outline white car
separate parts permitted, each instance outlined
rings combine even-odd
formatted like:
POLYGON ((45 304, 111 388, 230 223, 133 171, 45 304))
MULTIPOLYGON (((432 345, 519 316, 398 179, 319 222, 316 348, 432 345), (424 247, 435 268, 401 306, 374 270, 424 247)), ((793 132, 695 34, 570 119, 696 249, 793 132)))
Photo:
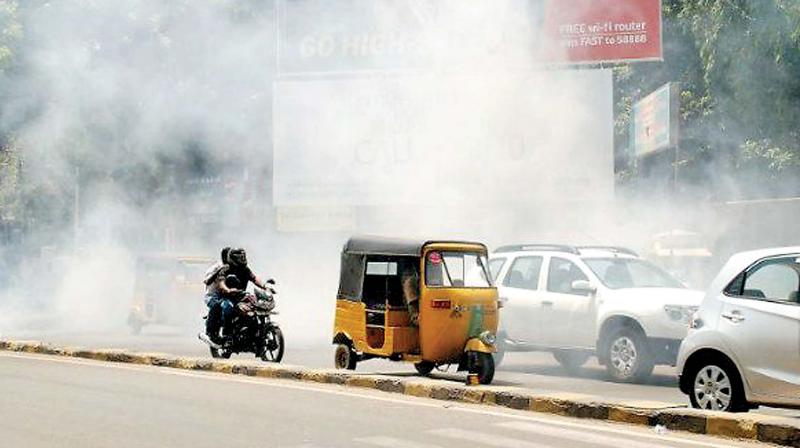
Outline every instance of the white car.
POLYGON ((678 365, 680 390, 689 395, 692 407, 725 411, 744 411, 760 405, 800 407, 800 246, 744 252, 732 256, 712 283, 698 311, 693 317, 689 334, 680 347, 678 365))
POLYGON ((688 289, 682 283, 659 268, 624 248, 539 245, 517 245, 498 248, 490 260, 490 268, 500 294, 501 308, 497 361, 502 360, 503 351, 551 351, 558 362, 568 370, 577 369, 593 355, 606 367, 611 377, 617 381, 628 382, 641 381, 649 376, 655 364, 675 364, 678 348, 688 329, 688 321, 702 299, 702 292, 688 289))

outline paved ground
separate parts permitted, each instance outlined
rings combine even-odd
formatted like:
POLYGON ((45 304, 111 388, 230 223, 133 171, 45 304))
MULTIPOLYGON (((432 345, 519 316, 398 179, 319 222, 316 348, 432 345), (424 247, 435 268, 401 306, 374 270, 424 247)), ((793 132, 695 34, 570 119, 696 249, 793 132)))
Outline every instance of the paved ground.
MULTIPOLYGON (((622 384, 608 381, 604 368, 592 360, 575 376, 571 376, 558 365, 549 353, 508 353, 495 378, 494 384, 526 387, 542 392, 567 392, 601 396, 609 400, 640 400, 664 402, 676 405, 687 405, 688 399, 678 390, 674 367, 658 366, 647 384, 622 384)), ((72 345, 96 348, 123 348, 146 352, 159 352, 191 356, 208 356, 208 348, 192 334, 172 327, 151 327, 145 329, 142 334, 134 336, 125 331, 100 333, 67 333, 43 335, 39 333, 0 334, 3 338, 21 338, 39 340, 59 345, 72 345)), ((291 338, 287 336, 287 350, 283 363, 318 368, 333 368, 333 346, 322 343, 313 344, 307 343, 294 344, 291 338)), ((358 371, 379 373, 402 372, 411 373, 415 370, 408 364, 377 360, 370 360, 359 364, 358 371)), ((775 409, 762 407, 754 412, 800 418, 800 410, 775 409)), ((463 381, 463 374, 435 373, 438 377, 454 381, 463 381)), ((243 359, 251 359, 251 356, 239 355, 243 359)))
POLYGON ((767 446, 755 443, 735 443, 710 437, 670 432, 660 433, 648 428, 593 421, 582 421, 483 406, 473 406, 349 389, 338 386, 310 384, 226 375, 13 353, 0 353, 0 440, 8 447, 142 447, 183 446, 195 448, 228 446, 303 447, 391 447, 430 448, 451 446, 544 448, 551 447, 702 447, 707 448, 767 446))

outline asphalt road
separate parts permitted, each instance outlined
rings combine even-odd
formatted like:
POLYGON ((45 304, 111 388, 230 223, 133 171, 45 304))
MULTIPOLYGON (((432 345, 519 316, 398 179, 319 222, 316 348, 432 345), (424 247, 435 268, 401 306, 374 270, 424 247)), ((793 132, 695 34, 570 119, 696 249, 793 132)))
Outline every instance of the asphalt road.
MULTIPOLYGON (((600 395, 610 399, 661 401, 676 404, 686 404, 685 396, 679 392, 673 368, 661 366, 656 368, 653 375, 646 385, 621 384, 608 381, 604 368, 598 365, 594 360, 590 360, 577 376, 572 376, 562 369, 549 353, 512 353, 507 354, 495 377, 494 384, 529 387, 542 392, 564 392, 600 395)), ((8 338, 33 339, 60 345, 100 348, 123 348, 143 352, 155 352, 204 357, 209 355, 207 346, 198 340, 195 335, 172 327, 148 327, 139 335, 132 335, 127 331, 99 333, 65 333, 53 334, 25 333, 1 335, 8 338)), ((306 341, 294 342, 287 333, 287 348, 283 363, 316 368, 333 368, 333 345, 320 342, 312 344, 306 341)), ((393 372, 414 372, 412 365, 381 360, 369 360, 358 365, 358 372, 388 373, 393 372)), ((462 381, 463 375, 434 372, 435 376, 462 381)), ((253 359, 252 355, 234 355, 234 359, 253 359)))
POLYGON ((649 428, 538 415, 493 407, 455 404, 364 390, 355 391, 340 386, 303 384, 294 382, 175 370, 148 366, 123 365, 75 359, 0 352, 0 441, 7 447, 193 447, 390 447, 429 448, 453 446, 538 448, 557 447, 702 447, 706 448, 767 446, 754 443, 736 443, 710 437, 670 432, 658 433, 649 428))
MULTIPOLYGON (((622 384, 609 381, 603 368, 593 358, 575 375, 571 375, 561 368, 549 353, 512 353, 507 354, 495 377, 494 384, 531 388, 539 392, 565 392, 599 396, 612 401, 642 401, 661 402, 671 405, 688 405, 688 398, 678 390, 675 369, 668 366, 658 366, 646 384, 622 384)), ((5 334, 1 337, 40 340, 58 345, 79 346, 97 348, 123 348, 143 352, 159 352, 180 355, 204 357, 209 356, 207 347, 197 339, 196 335, 171 327, 147 327, 141 334, 135 336, 126 331, 97 333, 69 333, 51 334, 29 333, 5 334)), ((287 334, 287 350, 283 363, 318 368, 333 368, 333 346, 322 343, 296 342, 287 334)), ((407 364, 378 360, 369 360, 358 365, 358 372, 375 373, 414 372, 413 367, 407 364)), ((800 418, 800 410, 780 409, 763 407, 750 412, 800 418)), ((451 381, 464 381, 463 374, 434 372, 432 376, 451 381)), ((234 355, 234 359, 253 359, 252 355, 234 355)))

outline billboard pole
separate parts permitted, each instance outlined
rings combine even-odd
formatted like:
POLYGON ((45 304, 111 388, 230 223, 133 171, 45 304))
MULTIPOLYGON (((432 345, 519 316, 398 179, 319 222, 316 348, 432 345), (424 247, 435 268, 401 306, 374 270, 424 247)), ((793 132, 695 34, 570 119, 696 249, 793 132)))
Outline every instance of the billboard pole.
POLYGON ((677 197, 679 190, 678 180, 680 159, 680 106, 680 83, 676 82, 672 82, 670 85, 670 134, 672 135, 674 144, 674 158, 675 156, 673 172, 673 194, 677 197))

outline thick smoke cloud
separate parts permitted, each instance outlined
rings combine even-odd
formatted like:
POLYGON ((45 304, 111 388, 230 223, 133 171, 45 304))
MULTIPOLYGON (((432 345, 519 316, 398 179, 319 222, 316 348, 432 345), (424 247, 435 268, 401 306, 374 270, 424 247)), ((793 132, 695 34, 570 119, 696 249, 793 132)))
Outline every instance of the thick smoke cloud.
POLYGON ((16 76, 10 102, 2 106, 2 128, 13 129, 23 158, 26 187, 36 191, 26 210, 40 220, 29 230, 14 292, 7 295, 21 315, 39 315, 38 310, 54 311, 63 325, 78 329, 124 324, 132 296, 135 259, 141 252, 170 251, 186 254, 205 253, 218 241, 206 241, 209 225, 184 232, 186 224, 202 220, 217 210, 235 216, 245 199, 242 182, 231 184, 231 177, 241 178, 245 166, 253 173, 260 173, 270 165, 270 84, 274 63, 274 17, 270 4, 255 2, 246 7, 222 1, 164 3, 146 0, 125 3, 77 0, 22 5, 19 11, 25 34, 18 52, 22 67, 16 76), (40 279, 50 287, 37 291, 21 291, 40 279), (66 262, 53 272, 48 268, 58 256, 66 262), (26 302, 19 296, 55 296, 26 302), (120 306, 96 306, 110 301, 120 306))
MULTIPOLYGON (((65 0, 20 8, 25 33, 19 52, 23 69, 16 75, 13 99, 1 107, 1 128, 14 129, 25 160, 25 181, 41 190, 36 208, 45 218, 26 235, 26 261, 16 266, 20 280, 6 290, 0 331, 54 329, 76 330, 122 328, 132 299, 137 257, 143 252, 166 251, 215 257, 221 245, 232 244, 247 246, 254 267, 279 281, 281 320, 290 341, 327 342, 332 321, 340 246, 352 232, 416 237, 477 238, 493 245, 521 241, 624 245, 647 249, 653 234, 676 226, 721 233, 726 220, 711 222, 707 208, 676 207, 657 194, 615 199, 611 190, 600 200, 594 184, 583 184, 575 174, 595 168, 605 173, 607 191, 614 187, 610 142, 601 141, 593 154, 595 135, 582 128, 602 117, 571 78, 578 75, 535 64, 534 55, 552 43, 530 45, 540 12, 540 1, 442 1, 372 2, 363 16, 335 12, 325 22, 306 14, 306 23, 285 23, 281 8, 305 2, 241 1, 65 0), (376 151, 403 141, 402 178, 391 178, 374 166, 335 171, 342 184, 371 185, 382 175, 403 193, 385 192, 389 200, 359 203, 335 197, 311 204, 288 203, 284 211, 273 208, 273 144, 277 163, 301 153, 299 145, 312 143, 308 151, 348 159, 349 144, 371 138, 376 151), (378 33, 385 51, 344 62, 369 69, 348 74, 292 73, 292 61, 279 53, 280 40, 308 28, 360 36, 378 33), (345 225, 308 232, 287 232, 275 226, 285 212, 311 205, 310 221, 319 220, 312 208, 327 205, 345 216, 345 225), (352 87, 361 83, 395 95, 371 103, 358 101, 362 92, 330 91, 331 86, 352 87), (515 154, 522 146, 536 156, 510 165, 503 152, 515 154), (348 97, 357 98, 346 113, 336 108, 348 97), (398 23, 414 25, 401 33, 387 31, 398 23), (291 138, 277 138, 285 130, 291 138)), ((295 165, 282 163, 278 177, 292 176, 295 165)), ((320 51, 319 39, 305 49, 320 51)))

